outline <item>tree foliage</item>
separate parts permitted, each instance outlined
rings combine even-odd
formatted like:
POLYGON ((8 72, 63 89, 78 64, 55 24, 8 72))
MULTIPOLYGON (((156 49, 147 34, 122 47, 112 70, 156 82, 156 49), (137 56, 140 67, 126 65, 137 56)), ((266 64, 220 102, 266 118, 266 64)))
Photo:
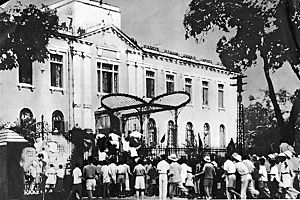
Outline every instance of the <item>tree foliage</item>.
POLYGON ((22 63, 35 62, 33 61, 44 62, 48 57, 48 53, 47 46, 49 42, 49 38, 57 33, 58 27, 58 16, 56 15, 56 11, 52 10, 47 7, 42 8, 38 8, 34 5, 23 6, 18 4, 14 9, 0 13, 0 70, 8 70, 18 66, 25 67, 27 66, 22 63))
POLYGON ((293 143, 295 131, 295 121, 300 111, 300 98, 299 91, 295 91, 295 97, 289 120, 285 122, 278 102, 270 73, 282 67, 285 62, 289 63, 293 71, 300 81, 300 75, 299 71, 300 57, 300 2, 296 0, 244 0, 240 1, 236 0, 193 0, 190 4, 190 8, 184 19, 184 25, 186 29, 186 37, 194 37, 197 41, 210 31, 217 29, 227 32, 232 32, 232 37, 229 38, 223 37, 217 42, 217 51, 222 62, 228 69, 241 72, 241 69, 246 69, 256 63, 258 56, 262 57, 264 74, 267 81, 270 99, 273 105, 278 127, 280 129, 281 137, 285 138, 291 144, 293 143))
MULTIPOLYGON (((246 151, 249 153, 256 153, 262 155, 267 154, 271 152, 279 152, 279 142, 278 137, 280 137, 280 131, 277 126, 277 122, 274 110, 271 101, 269 97, 269 91, 263 90, 261 96, 259 97, 250 96, 250 104, 245 109, 245 134, 246 142, 245 140, 246 151)), ((280 89, 276 95, 283 114, 288 113, 291 105, 294 100, 295 96, 283 89, 280 89)), ((299 135, 300 119, 296 120, 296 130, 299 135)), ((284 120, 288 121, 288 118, 284 120)))
POLYGON ((26 118, 28 119, 19 120, 13 124, 10 124, 9 130, 10 129, 14 131, 23 137, 28 141, 31 146, 34 146, 34 144, 38 136, 36 133, 36 119, 26 118))
POLYGON ((185 16, 184 21, 184 25, 186 29, 186 37, 190 37, 201 38, 211 30, 218 29, 227 32, 233 30, 236 34, 230 38, 222 37, 217 44, 217 51, 220 55, 221 60, 225 66, 231 69, 235 69, 241 67, 246 68, 251 66, 257 61, 257 52, 259 52, 263 58, 267 59, 269 66, 275 69, 281 67, 286 60, 294 65, 300 64, 299 39, 300 25, 299 2, 291 0, 246 0, 242 1, 232 0, 193 0, 190 4, 190 10, 185 16))

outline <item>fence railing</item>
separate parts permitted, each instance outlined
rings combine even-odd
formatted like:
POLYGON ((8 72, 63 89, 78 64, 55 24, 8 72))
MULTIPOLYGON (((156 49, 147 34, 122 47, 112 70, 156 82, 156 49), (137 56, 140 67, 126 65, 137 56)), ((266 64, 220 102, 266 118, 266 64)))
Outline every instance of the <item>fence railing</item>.
POLYGON ((201 154, 203 155, 208 154, 213 154, 224 157, 227 150, 226 148, 205 148, 200 150, 196 148, 161 148, 163 147, 156 148, 144 147, 146 148, 141 148, 138 150, 139 154, 140 155, 144 157, 156 157, 160 156, 164 154, 168 155, 175 154, 180 157, 182 156, 189 157, 201 154))

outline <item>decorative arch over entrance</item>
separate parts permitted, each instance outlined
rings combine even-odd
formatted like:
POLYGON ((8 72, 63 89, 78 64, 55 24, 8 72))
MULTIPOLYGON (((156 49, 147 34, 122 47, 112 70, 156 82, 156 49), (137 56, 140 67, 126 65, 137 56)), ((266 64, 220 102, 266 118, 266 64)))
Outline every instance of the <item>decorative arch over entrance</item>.
POLYGON ((98 109, 95 113, 96 123, 98 118, 103 114, 108 113, 119 118, 121 120, 121 124, 120 131, 124 132, 125 123, 130 117, 135 116, 139 118, 140 124, 140 132, 143 133, 143 124, 144 118, 148 115, 152 113, 160 112, 168 110, 175 110, 174 122, 175 130, 177 134, 177 127, 178 109, 183 107, 190 102, 190 96, 187 92, 181 91, 176 91, 178 92, 166 93, 153 98, 149 102, 139 97, 127 94, 123 94, 119 93, 115 94, 109 94, 102 97, 101 102, 102 107, 98 109))

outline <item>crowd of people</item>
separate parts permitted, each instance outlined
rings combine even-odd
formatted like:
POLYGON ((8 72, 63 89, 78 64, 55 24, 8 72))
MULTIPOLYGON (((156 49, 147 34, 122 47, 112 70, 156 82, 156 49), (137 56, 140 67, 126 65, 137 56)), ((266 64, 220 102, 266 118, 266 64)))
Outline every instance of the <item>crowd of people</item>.
POLYGON ((202 199, 223 198, 231 199, 262 198, 297 198, 300 193, 299 188, 298 168, 299 160, 291 151, 288 150, 283 153, 277 154, 270 154, 266 157, 250 156, 246 155, 242 156, 237 153, 227 154, 226 158, 222 158, 214 156, 206 155, 201 158, 195 158, 187 159, 184 157, 178 158, 174 153, 169 156, 163 155, 156 159, 138 158, 119 158, 118 163, 115 157, 111 157, 109 160, 97 161, 89 158, 89 164, 83 167, 82 174, 78 164, 73 171, 73 187, 68 199, 72 199, 76 194, 80 200, 82 197, 82 190, 84 187, 90 200, 93 197, 101 198, 134 196, 138 199, 143 199, 144 195, 151 196, 156 196, 160 199, 171 199, 175 196, 191 199, 198 198, 202 199))
MULTIPOLYGON (((187 158, 183 155, 180 159, 176 154, 166 155, 162 155, 156 158, 150 157, 134 157, 123 155, 118 157, 105 155, 100 158, 90 157, 82 167, 79 163, 76 163, 70 173, 72 185, 68 191, 65 186, 66 173, 62 165, 55 167, 50 164, 44 172, 45 188, 46 192, 53 192, 55 195, 55 199, 82 199, 83 193, 87 195, 90 200, 94 197, 106 199, 112 197, 125 197, 134 196, 138 199, 142 199, 146 196, 154 196, 163 200, 168 198, 179 197, 191 199, 197 198, 202 199, 222 199, 271 198, 283 199, 284 198, 293 199, 299 197, 300 191, 299 159, 293 150, 285 149, 278 153, 274 153, 264 156, 250 155, 240 155, 235 152, 222 157, 214 155, 194 156, 187 158)), ((33 162, 29 169, 33 175, 36 182, 38 172, 34 172, 33 168, 40 164, 33 162)), ((43 154, 39 154, 42 166, 43 154)), ((35 182, 31 182, 30 188, 35 186, 35 182)))
POLYGON ((61 164, 58 165, 57 168, 53 164, 48 162, 48 155, 44 147, 39 153, 38 151, 37 159, 32 160, 28 168, 25 172, 24 176, 25 186, 25 194, 29 194, 50 193, 56 193, 60 199, 64 198, 62 193, 64 189, 65 167, 61 164))

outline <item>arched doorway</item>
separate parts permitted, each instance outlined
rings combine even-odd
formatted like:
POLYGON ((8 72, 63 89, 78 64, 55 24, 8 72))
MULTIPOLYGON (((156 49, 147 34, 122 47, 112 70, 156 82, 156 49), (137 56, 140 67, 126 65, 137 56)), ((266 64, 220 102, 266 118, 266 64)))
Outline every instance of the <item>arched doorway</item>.
POLYGON ((52 117, 52 132, 54 133, 58 132, 56 133, 63 133, 64 131, 64 117, 62 112, 58 110, 57 110, 53 112, 52 117))
POLYGON ((175 132, 175 125, 173 121, 171 119, 168 123, 167 131, 168 133, 168 147, 169 147, 173 148, 177 146, 177 136, 175 132))
POLYGON ((157 143, 157 133, 156 124, 154 119, 150 118, 148 122, 148 127, 147 125, 148 131, 148 146, 151 147, 156 147, 157 143))
POLYGON ((195 145, 195 137, 193 128, 193 124, 190 122, 189 121, 186 125, 186 147, 194 147, 195 145))
POLYGON ((226 147, 226 138, 225 127, 222 123, 219 128, 219 132, 220 136, 219 134, 220 140, 220 147, 222 148, 226 147))
POLYGON ((204 136, 204 141, 203 139, 204 143, 204 148, 210 148, 211 146, 211 140, 210 125, 207 123, 205 123, 203 128, 205 129, 203 130, 204 136))
POLYGON ((31 110, 27 108, 23 108, 20 112, 20 115, 19 116, 21 124, 25 123, 31 120, 33 120, 33 115, 31 110))

